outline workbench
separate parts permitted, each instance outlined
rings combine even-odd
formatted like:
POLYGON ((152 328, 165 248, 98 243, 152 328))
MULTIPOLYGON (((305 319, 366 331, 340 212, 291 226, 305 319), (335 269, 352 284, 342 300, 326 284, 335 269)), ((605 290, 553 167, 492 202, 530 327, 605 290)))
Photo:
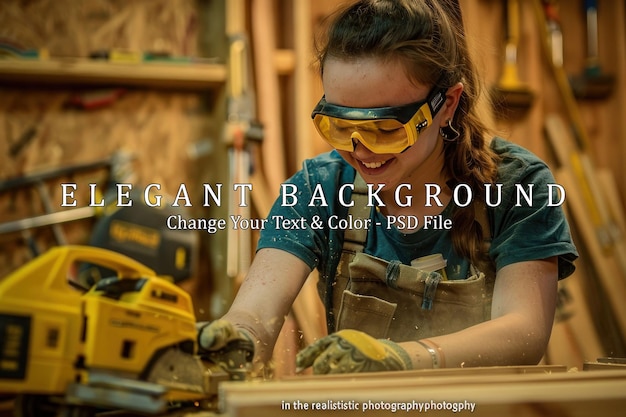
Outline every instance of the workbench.
POLYGON ((626 370, 568 371, 565 367, 551 366, 511 367, 448 369, 371 374, 296 378, 268 383, 249 382, 237 384, 223 383, 220 401, 223 408, 229 416, 247 417, 286 416, 306 416, 329 415, 332 411, 317 411, 313 408, 345 408, 334 413, 344 416, 415 414, 425 412, 431 415, 452 415, 455 409, 461 413, 482 416, 623 416, 626 403, 626 370), (347 410, 350 401, 359 407, 347 410))
MULTIPOLYGON (((343 417, 409 415, 427 413, 432 416, 454 415, 531 417, 529 416, 585 416, 622 417, 626 407, 626 369, 569 370, 562 366, 541 366, 467 368, 320 376, 295 376, 276 381, 225 382, 220 385, 220 411, 195 411, 187 409, 168 413, 162 417, 243 417, 312 416, 339 415, 343 417)), ((138 415, 119 411, 98 413, 97 417, 129 417, 138 415)), ((0 411, 0 417, 11 417, 12 413, 6 408, 0 411)))
MULTIPOLYGON (((362 416, 412 415, 426 413, 432 416, 450 415, 501 416, 527 417, 534 416, 585 416, 622 417, 626 406, 626 368, 587 370, 572 370, 563 366, 535 366, 467 368, 320 376, 295 376, 276 381, 225 382, 220 385, 220 410, 215 412, 201 411, 193 412, 188 410, 173 412, 161 417, 244 417, 315 416, 338 415, 343 417, 362 416)), ((122 412, 99 413, 98 417, 129 417, 135 415, 122 412)))

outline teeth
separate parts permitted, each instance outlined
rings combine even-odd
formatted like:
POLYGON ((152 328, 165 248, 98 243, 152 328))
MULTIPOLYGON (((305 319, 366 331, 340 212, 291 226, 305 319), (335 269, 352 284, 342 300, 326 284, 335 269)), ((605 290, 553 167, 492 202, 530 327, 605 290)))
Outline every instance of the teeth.
POLYGON ((387 162, 385 161, 381 161, 383 162, 372 162, 368 163, 366 162, 362 162, 365 167, 368 168, 372 169, 381 167, 383 165, 387 162))

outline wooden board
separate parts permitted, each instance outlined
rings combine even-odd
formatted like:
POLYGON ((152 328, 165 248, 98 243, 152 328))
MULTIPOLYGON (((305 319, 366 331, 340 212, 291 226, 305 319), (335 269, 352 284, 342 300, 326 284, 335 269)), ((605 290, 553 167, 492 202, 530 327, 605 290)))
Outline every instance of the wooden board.
POLYGON ((165 63, 129 64, 94 61, 83 59, 59 59, 39 61, 27 60, 0 60, 0 77, 3 83, 22 83, 29 86, 38 85, 84 85, 107 86, 113 85, 126 86, 173 89, 195 91, 206 90, 218 87, 224 84, 226 80, 226 68, 219 64, 207 64, 189 63, 169 64, 165 63))
POLYGON ((264 136, 262 146, 263 169, 269 185, 271 194, 276 197, 279 186, 286 178, 285 165, 286 164, 282 129, 280 92, 275 58, 277 49, 274 28, 276 27, 275 16, 276 1, 272 0, 252 0, 251 5, 252 26, 251 37, 253 45, 257 100, 258 104, 258 119, 264 126, 264 136))
POLYGON ((594 325, 585 295, 582 281, 586 276, 580 271, 580 261, 577 271, 571 276, 559 283, 563 305, 562 318, 557 313, 557 318, 553 326, 551 337, 546 352, 545 359, 547 364, 562 364, 569 368, 582 369, 585 361, 589 361, 605 355, 601 340, 594 325))
MULTIPOLYGON (((452 404, 463 405, 476 405, 471 415, 486 416, 539 416, 552 415, 585 416, 592 415, 621 416, 626 402, 626 371, 568 372, 547 372, 519 374, 485 374, 470 368, 463 370, 464 374, 446 375, 442 371, 440 376, 426 371, 422 377, 418 371, 397 372, 395 376, 371 374, 354 375, 338 380, 307 378, 300 381, 294 379, 278 382, 223 383, 221 391, 221 402, 225 415, 243 417, 332 415, 353 416, 373 415, 380 416, 406 414, 406 410, 391 410, 391 404, 419 405, 429 405, 428 415, 451 415, 452 404), (359 409, 344 409, 337 411, 313 411, 314 406, 327 406, 332 405, 345 407, 358 405, 359 409), (363 412, 364 404, 380 409, 363 412)), ((417 409, 408 413, 417 414, 417 409)))
POLYGON ((588 213, 582 197, 576 186, 576 180, 569 170, 558 170, 555 174, 557 182, 563 186, 567 193, 567 207, 571 211, 574 222, 582 237, 591 259, 590 260, 596 273, 599 285, 601 285, 614 314, 615 319, 622 335, 626 337, 626 305, 624 301, 626 294, 626 279, 622 279, 620 269, 614 256, 604 252, 595 235, 594 225, 590 222, 588 213))

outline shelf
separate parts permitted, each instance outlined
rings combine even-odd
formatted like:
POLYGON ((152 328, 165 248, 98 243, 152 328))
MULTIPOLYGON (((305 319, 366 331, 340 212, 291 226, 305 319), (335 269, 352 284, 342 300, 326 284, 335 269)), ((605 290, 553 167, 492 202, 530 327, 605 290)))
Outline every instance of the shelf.
POLYGON ((225 65, 201 63, 171 63, 153 62, 136 64, 132 63, 117 63, 69 58, 62 59, 38 60, 0 60, 0 80, 1 84, 40 85, 74 85, 125 86, 191 90, 205 90, 218 87, 226 82, 227 72, 225 65))

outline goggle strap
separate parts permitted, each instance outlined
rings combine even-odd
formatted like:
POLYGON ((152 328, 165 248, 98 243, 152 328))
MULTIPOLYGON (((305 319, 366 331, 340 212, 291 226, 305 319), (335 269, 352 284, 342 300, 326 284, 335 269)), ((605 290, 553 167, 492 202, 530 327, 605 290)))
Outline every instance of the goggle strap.
POLYGON ((434 91, 432 95, 428 99, 428 105, 429 105, 432 117, 434 118, 445 102, 445 93, 447 92, 447 88, 441 88, 434 91))

